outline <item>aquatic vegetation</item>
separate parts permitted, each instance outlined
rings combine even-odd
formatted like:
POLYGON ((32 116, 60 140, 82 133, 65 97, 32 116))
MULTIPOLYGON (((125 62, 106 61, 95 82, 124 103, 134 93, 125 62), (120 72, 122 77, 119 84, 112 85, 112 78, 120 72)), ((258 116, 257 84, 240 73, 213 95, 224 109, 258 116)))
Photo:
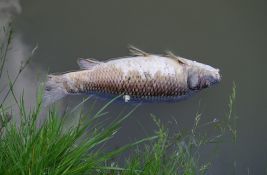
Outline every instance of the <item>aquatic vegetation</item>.
MULTIPOLYGON (((213 162, 200 162, 200 152, 202 147, 212 144, 219 145, 226 133, 232 133, 234 139, 236 139, 237 134, 235 125, 236 119, 233 115, 232 109, 235 98, 235 85, 229 103, 229 113, 223 118, 206 123, 202 123, 200 114, 196 115, 194 124, 190 130, 172 132, 161 123, 158 117, 152 116, 153 120, 158 127, 154 135, 112 150, 105 149, 102 145, 112 138, 119 130, 122 123, 134 112, 135 108, 120 118, 107 124, 103 124, 103 118, 107 115, 106 111, 108 106, 117 98, 111 100, 93 115, 85 114, 81 112, 79 122, 66 129, 64 120, 67 115, 72 115, 72 111, 78 109, 82 103, 71 111, 60 115, 56 106, 50 108, 47 112, 46 118, 40 124, 40 119, 42 111, 43 88, 41 87, 37 97, 37 101, 36 106, 32 109, 26 109, 24 101, 24 95, 17 97, 14 92, 14 87, 17 79, 21 73, 29 63, 32 58, 28 58, 12 81, 9 77, 8 91, 0 91, 0 174, 90 174, 138 174, 142 175, 151 174, 184 174, 188 175, 195 174, 205 174, 213 162), (198 128, 212 127, 217 131, 216 134, 208 135, 198 128), (122 152, 129 151, 129 157, 122 163, 117 162, 122 152), (13 98, 14 102, 14 106, 6 106, 5 101, 8 96, 13 98), (18 114, 13 113, 14 108, 18 109, 18 114), (16 114, 19 121, 14 120, 16 114)), ((1 44, 0 77, 1 77, 12 35, 12 31, 6 28, 6 37, 1 44)))
POLYGON ((220 119, 215 119, 211 121, 204 123, 201 122, 201 114, 196 114, 194 124, 190 130, 179 130, 175 132, 171 131, 162 124, 158 118, 152 115, 153 120, 158 127, 156 133, 157 139, 140 146, 136 150, 131 150, 131 154, 122 168, 113 163, 111 167, 107 167, 103 174, 118 174, 119 170, 122 175, 145 175, 150 174, 165 175, 184 175, 207 174, 213 163, 212 161, 221 145, 228 134, 232 135, 234 143, 236 142, 237 134, 237 130, 236 125, 237 117, 232 114, 233 106, 236 96, 236 88, 234 83, 232 93, 229 98, 228 112, 230 112, 220 119), (209 147, 209 161, 201 161, 201 151, 205 147, 209 147), (212 129, 212 134, 208 133, 207 129, 212 129))
POLYGON ((49 111, 47 118, 42 125, 38 125, 38 117, 40 116, 41 106, 41 98, 39 98, 37 107, 28 114, 25 110, 23 102, 23 97, 20 101, 21 115, 20 113, 21 121, 18 126, 12 122, 6 125, 1 136, 0 151, 0 174, 74 174, 89 173, 94 171, 100 167, 105 162, 116 156, 120 153, 134 146, 139 143, 156 138, 154 137, 150 137, 122 147, 118 149, 108 152, 107 152, 98 147, 112 137, 118 130, 122 121, 128 117, 131 113, 131 112, 121 119, 111 123, 103 129, 96 127, 96 125, 100 125, 101 121, 98 119, 104 116, 104 112, 102 112, 112 101, 102 108, 98 113, 86 120, 81 119, 79 123, 67 130, 63 130, 63 122, 61 117, 53 110, 49 111), (87 133, 87 128, 94 128, 93 132, 87 133))

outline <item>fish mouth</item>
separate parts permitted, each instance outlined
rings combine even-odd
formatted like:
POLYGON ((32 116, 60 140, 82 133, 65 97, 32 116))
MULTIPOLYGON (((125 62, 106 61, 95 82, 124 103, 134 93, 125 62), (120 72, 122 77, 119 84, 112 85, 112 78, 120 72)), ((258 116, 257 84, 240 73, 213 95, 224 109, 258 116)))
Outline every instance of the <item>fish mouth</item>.
POLYGON ((221 77, 217 77, 219 78, 213 79, 209 82, 209 86, 211 86, 219 84, 221 80, 221 77))
POLYGON ((218 82, 219 84, 221 80, 221 76, 220 75, 216 75, 216 77, 210 77, 205 80, 204 81, 202 85, 201 84, 201 88, 207 88, 218 84, 218 82))
POLYGON ((214 84, 217 84, 221 82, 222 78, 222 76, 218 73, 214 82, 214 84))
POLYGON ((210 86, 213 85, 215 85, 221 82, 222 77, 220 73, 219 74, 219 69, 217 69, 217 71, 215 75, 209 78, 208 79, 208 80, 210 84, 210 86))
POLYGON ((220 81, 221 80, 217 80, 210 82, 209 88, 211 86, 217 85, 220 81))

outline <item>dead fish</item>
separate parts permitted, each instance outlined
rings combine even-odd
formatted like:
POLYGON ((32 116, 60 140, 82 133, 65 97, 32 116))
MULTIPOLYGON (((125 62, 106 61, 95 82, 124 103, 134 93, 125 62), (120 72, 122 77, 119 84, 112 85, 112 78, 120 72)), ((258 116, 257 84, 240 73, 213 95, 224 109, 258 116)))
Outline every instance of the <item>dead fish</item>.
POLYGON ((44 104, 47 105, 56 101, 67 95, 89 94, 111 98, 121 95, 120 99, 126 102, 175 102, 186 98, 190 96, 194 93, 218 83, 221 79, 219 70, 210 66, 177 56, 171 52, 167 52, 163 55, 150 54, 134 47, 130 47, 131 56, 108 60, 103 62, 92 59, 79 59, 78 64, 82 70, 56 75, 49 75, 45 88, 44 99, 44 104))

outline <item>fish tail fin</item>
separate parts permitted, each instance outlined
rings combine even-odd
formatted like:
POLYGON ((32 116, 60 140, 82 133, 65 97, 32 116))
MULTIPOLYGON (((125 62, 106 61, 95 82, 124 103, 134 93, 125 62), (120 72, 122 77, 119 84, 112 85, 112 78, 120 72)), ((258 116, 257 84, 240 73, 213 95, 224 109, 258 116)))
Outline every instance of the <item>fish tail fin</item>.
POLYGON ((65 87, 64 86, 64 82, 66 82, 65 77, 64 79, 63 75, 48 75, 48 79, 45 85, 45 87, 43 99, 43 105, 46 106, 47 106, 62 98, 68 94, 65 87))

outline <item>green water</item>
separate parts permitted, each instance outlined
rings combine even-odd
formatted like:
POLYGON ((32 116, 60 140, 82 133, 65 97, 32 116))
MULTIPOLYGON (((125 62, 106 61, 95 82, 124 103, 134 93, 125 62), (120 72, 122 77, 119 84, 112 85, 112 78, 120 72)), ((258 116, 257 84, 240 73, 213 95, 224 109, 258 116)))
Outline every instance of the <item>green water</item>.
MULTIPOLYGON (((227 111, 228 96, 230 95, 233 81, 237 84, 237 102, 235 106, 234 113, 238 115, 238 135, 237 144, 233 144, 229 141, 222 145, 220 153, 215 157, 214 163, 208 174, 229 174, 234 171, 238 174, 263 174, 267 167, 267 133, 266 78, 267 73, 266 69, 267 57, 266 47, 267 43, 267 1, 231 0, 171 1, 148 0, 144 1, 117 0, 111 1, 93 0, 22 0, 22 13, 15 20, 16 31, 21 35, 23 42, 31 47, 38 43, 40 49, 34 59, 34 63, 40 67, 51 72, 59 72, 77 69, 76 59, 80 57, 90 57, 102 60, 110 58, 128 55, 127 45, 132 44, 146 51, 154 53, 161 53, 165 50, 171 50, 181 56, 199 61, 220 68, 223 78, 221 84, 213 88, 204 91, 186 101, 174 104, 153 104, 141 106, 132 117, 125 124, 114 140, 113 146, 120 145, 144 136, 148 133, 152 133, 154 126, 148 114, 152 113, 158 116, 165 122, 172 120, 172 116, 175 117, 181 127, 190 128, 196 112, 200 110, 207 121, 215 118, 220 119, 227 111)), ((122 105, 117 104, 113 106, 114 113, 121 111, 122 105)), ((66 100, 79 102, 81 98, 71 97, 66 100)))

